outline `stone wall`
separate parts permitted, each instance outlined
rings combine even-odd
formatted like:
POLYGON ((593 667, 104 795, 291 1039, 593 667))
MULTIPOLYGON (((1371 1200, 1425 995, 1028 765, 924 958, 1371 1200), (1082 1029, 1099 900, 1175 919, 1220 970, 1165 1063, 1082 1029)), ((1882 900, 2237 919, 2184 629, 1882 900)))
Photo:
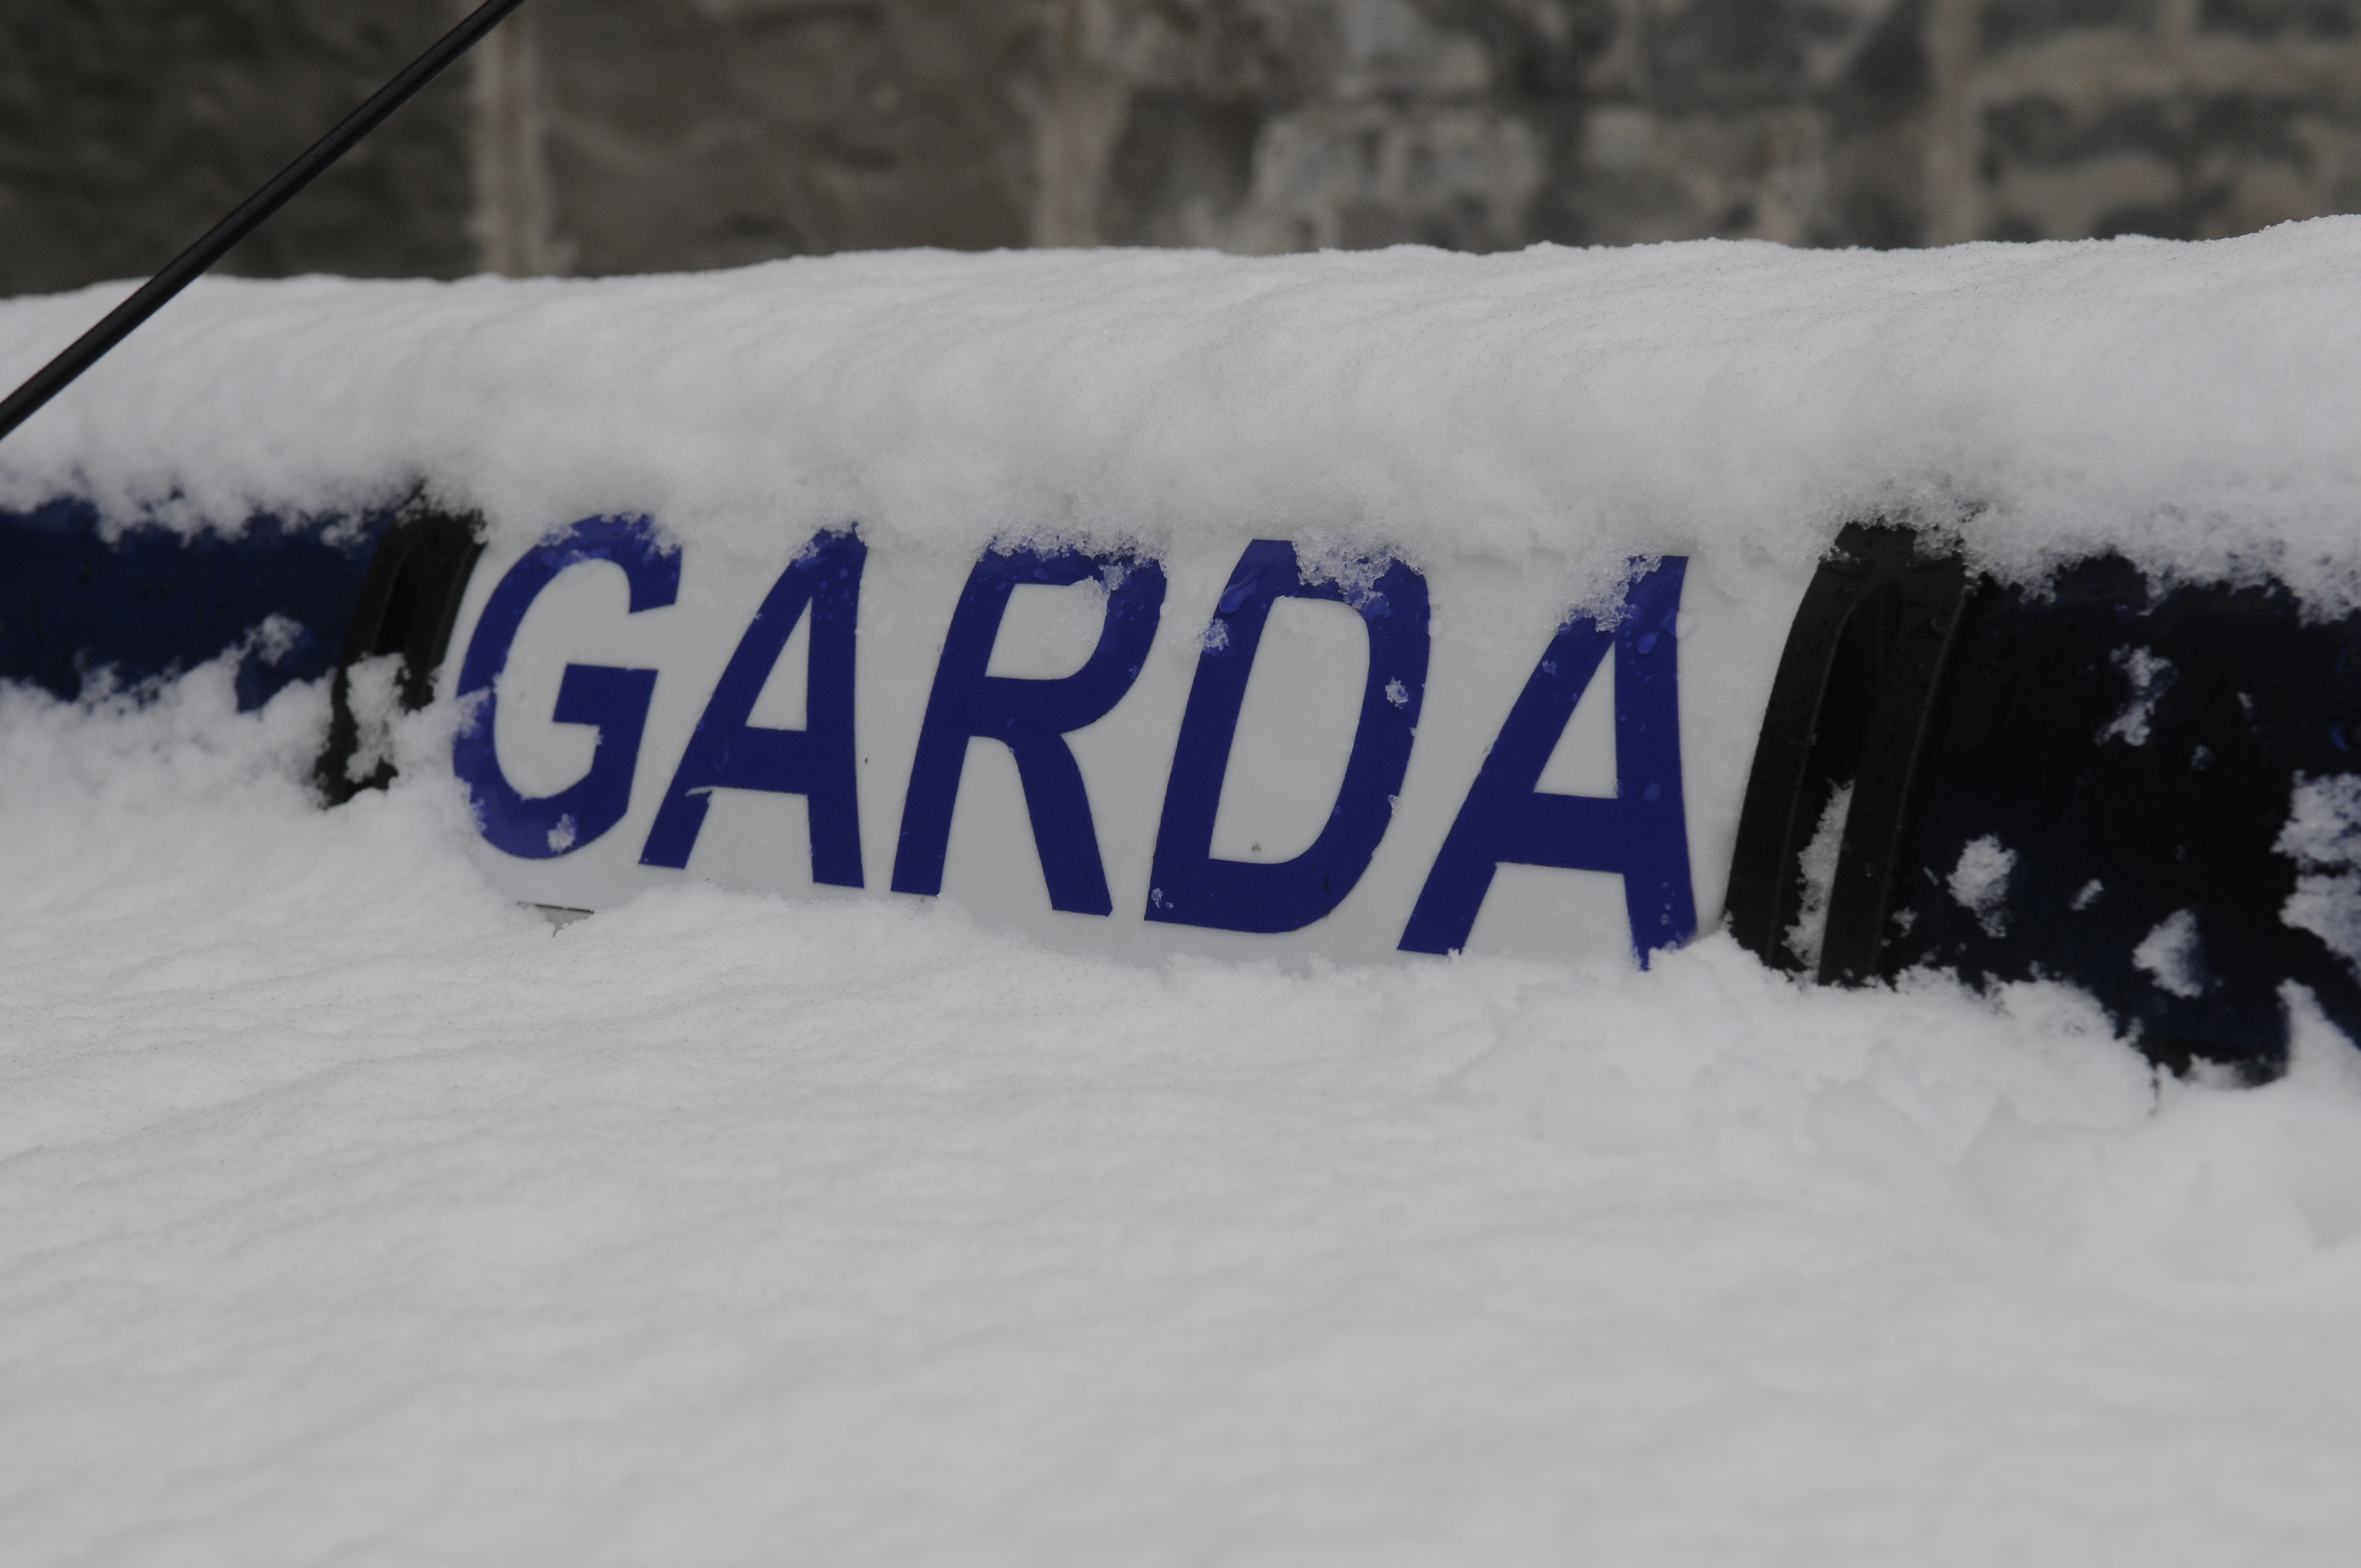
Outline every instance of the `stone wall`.
MULTIPOLYGON (((283 166, 423 48, 449 19, 442 0, 0 0, 0 294, 51 290, 153 271, 283 166)), ((469 169, 477 132, 466 79, 447 77, 240 249, 230 269, 265 275, 307 270, 447 275, 475 269, 479 249, 470 230, 477 201, 469 169)))
POLYGON ((2143 233, 2177 237, 2213 237, 2250 231, 2277 222, 2361 208, 2361 5, 2353 0, 1936 0, 1927 33, 1930 82, 1927 242, 2143 233))
MULTIPOLYGON (((1205 245, 1248 252, 1417 242, 1472 249, 1729 236, 1804 244, 1889 246, 2137 232, 2190 237, 2241 233, 2281 219, 2361 208, 2361 0, 538 0, 231 260, 244 273, 614 272, 727 266, 778 256, 892 246, 1205 245)), ((0 8, 0 293, 51 289, 153 269, 337 117, 459 14, 450 0, 12 0, 0 8)))

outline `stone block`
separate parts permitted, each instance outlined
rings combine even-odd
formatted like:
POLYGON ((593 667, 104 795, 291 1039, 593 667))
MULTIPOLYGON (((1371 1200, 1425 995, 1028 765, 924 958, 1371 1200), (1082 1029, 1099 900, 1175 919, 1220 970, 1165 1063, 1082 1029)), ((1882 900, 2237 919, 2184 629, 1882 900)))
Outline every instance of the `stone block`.
POLYGON ((1991 106, 1984 115, 1982 168, 1987 236, 1998 238, 2079 237, 2134 234, 2191 239, 2225 236, 2320 213, 2353 210, 2361 201, 2361 82, 2344 90, 2186 92, 2087 104, 2061 97, 2035 96, 1991 106))
POLYGON ((723 267, 794 255, 911 246, 986 248, 1027 243, 1035 172, 1027 100, 1041 95, 1048 45, 1042 7, 989 0, 571 0, 533 19, 555 242, 577 272, 604 273, 723 267))
POLYGON ((2153 36, 2158 26, 2159 0, 1982 0, 1976 9, 1979 47, 1987 56, 2030 50, 2080 34, 2112 33, 2126 43, 2153 36))
POLYGON ((2301 42, 2309 40, 2348 40, 2361 36, 2361 0, 2202 0, 2198 19, 2201 34, 2279 42, 2301 42))
MULTIPOLYGON (((365 6, 328 0, 10 0, 0 10, 0 295, 49 291, 150 273, 209 228, 423 50, 455 17, 446 0, 385 0, 365 6)), ((452 276, 472 270, 467 91, 463 72, 436 83, 228 258, 223 269, 265 276, 314 270, 353 274, 452 276)))

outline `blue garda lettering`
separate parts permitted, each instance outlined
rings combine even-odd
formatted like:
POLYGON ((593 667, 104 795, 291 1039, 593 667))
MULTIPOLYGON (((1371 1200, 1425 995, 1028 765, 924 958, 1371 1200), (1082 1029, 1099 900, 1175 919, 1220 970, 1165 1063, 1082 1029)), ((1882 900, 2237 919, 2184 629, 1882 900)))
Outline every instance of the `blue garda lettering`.
POLYGON ((858 887, 863 883, 859 828, 854 682, 857 616, 865 546, 850 532, 819 534, 781 575, 742 637, 710 698, 664 795, 640 859, 644 865, 686 868, 716 788, 800 794, 807 797, 812 880, 818 883, 858 887), (797 731, 753 726, 746 722, 796 624, 808 614, 811 625, 806 686, 807 728, 797 731))
POLYGON ((1632 583, 1620 623, 1604 629, 1588 617, 1574 617, 1559 630, 1521 694, 1477 774, 1417 901, 1400 945, 1402 950, 1440 953, 1464 948, 1500 862, 1620 873, 1634 949, 1643 965, 1652 952, 1685 943, 1697 929, 1682 793, 1675 629, 1686 560, 1667 557, 1632 583), (1543 793, 1534 787, 1576 707, 1611 647, 1615 653, 1614 718, 1617 794, 1612 799, 1543 793))
POLYGON ((1322 918, 1340 905, 1364 873, 1389 826, 1411 754, 1429 661, 1429 600, 1425 579, 1397 561, 1365 597, 1351 599, 1335 584, 1306 585, 1295 551, 1287 542, 1255 541, 1244 553, 1223 596, 1199 659, 1170 775, 1154 856, 1147 920, 1267 934, 1297 930, 1322 918), (1309 849, 1284 863, 1244 862, 1214 858, 1210 845, 1248 677, 1272 604, 1283 596, 1349 603, 1362 617, 1370 643, 1367 679, 1346 769, 1328 821, 1309 849))
POLYGON ((972 569, 950 624, 926 711, 905 804, 892 883, 895 893, 939 894, 952 817, 970 738, 1002 741, 1015 757, 1052 908, 1106 916, 1113 913, 1087 792, 1065 735, 1104 718, 1131 688, 1151 648, 1166 589, 1165 575, 1156 563, 1062 551, 1047 553, 988 552, 972 569), (1103 576, 1111 581, 1100 640, 1082 670, 1054 680, 994 676, 985 674, 1012 590, 1024 583, 1063 587, 1103 576))
POLYGON ((601 561, 621 569, 629 584, 631 614, 674 604, 678 593, 679 553, 661 549, 645 518, 593 518, 550 535, 514 565, 491 593, 471 638, 457 685, 466 718, 453 746, 454 771, 469 793, 486 840, 510 855, 537 860, 560 856, 600 838, 624 816, 657 671, 568 663, 562 677, 552 717, 557 723, 592 726, 597 733, 591 766, 580 780, 552 795, 526 798, 511 785, 500 767, 495 742, 496 685, 524 616, 534 599, 560 574, 577 565, 601 561))

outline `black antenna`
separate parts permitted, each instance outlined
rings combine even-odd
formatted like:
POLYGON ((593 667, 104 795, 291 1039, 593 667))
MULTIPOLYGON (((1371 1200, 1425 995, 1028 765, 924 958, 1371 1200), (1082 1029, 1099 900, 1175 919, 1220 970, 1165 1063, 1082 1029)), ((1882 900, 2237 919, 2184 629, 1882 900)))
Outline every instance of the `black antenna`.
POLYGON ((0 440, 12 432, 215 263, 522 5, 523 0, 488 0, 298 159, 0 403, 0 440))

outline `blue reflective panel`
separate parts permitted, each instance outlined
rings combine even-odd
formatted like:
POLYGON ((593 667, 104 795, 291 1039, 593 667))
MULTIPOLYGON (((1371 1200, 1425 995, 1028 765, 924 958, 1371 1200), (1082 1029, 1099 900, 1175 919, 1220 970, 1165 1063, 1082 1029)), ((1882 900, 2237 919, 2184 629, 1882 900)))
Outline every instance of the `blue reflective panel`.
POLYGON ((236 678, 240 707, 257 707, 288 683, 325 675, 336 662, 375 544, 390 515, 374 514, 326 542, 326 525, 290 525, 268 515, 248 520, 235 540, 210 533, 192 538, 155 527, 132 529, 110 543, 100 536, 98 513, 88 502, 66 498, 24 512, 0 511, 0 678, 32 682, 66 699, 80 695, 86 677, 105 669, 126 685, 178 673, 245 645, 236 678), (284 643, 266 646, 253 636, 274 615, 296 629, 284 643))

